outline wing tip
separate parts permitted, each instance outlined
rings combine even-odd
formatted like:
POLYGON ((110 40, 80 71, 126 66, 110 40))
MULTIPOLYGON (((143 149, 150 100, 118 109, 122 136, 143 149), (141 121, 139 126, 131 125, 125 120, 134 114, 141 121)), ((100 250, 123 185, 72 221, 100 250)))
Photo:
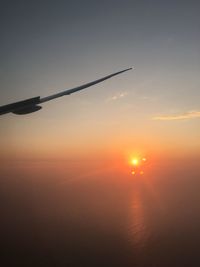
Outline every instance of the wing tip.
POLYGON ((131 70, 134 70, 135 68, 136 67, 132 66, 128 68, 123 70, 123 72, 131 70))
POLYGON ((130 70, 134 70, 136 68, 134 67, 130 67, 128 68, 118 72, 117 74, 119 74, 130 70))
POLYGON ((136 67, 132 66, 131 67, 126 70, 134 70, 135 68, 136 67))

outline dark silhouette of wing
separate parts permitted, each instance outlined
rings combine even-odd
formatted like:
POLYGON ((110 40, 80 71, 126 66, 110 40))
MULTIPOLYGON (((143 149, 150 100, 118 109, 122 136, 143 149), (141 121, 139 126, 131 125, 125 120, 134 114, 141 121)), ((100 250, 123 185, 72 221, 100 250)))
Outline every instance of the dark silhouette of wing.
POLYGON ((85 84, 74 88, 65 90, 59 93, 54 94, 46 97, 41 98, 40 96, 21 101, 2 106, 0 108, 0 115, 2 115, 10 112, 18 115, 31 113, 37 111, 42 108, 42 107, 38 105, 56 98, 71 94, 89 87, 115 76, 132 69, 133 68, 130 68, 123 70, 109 75, 94 81, 85 84))

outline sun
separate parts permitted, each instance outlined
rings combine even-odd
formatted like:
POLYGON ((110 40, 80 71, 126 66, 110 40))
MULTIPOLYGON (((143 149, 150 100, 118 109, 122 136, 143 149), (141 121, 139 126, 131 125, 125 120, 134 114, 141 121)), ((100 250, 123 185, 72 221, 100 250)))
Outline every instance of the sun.
POLYGON ((133 158, 131 161, 131 163, 135 166, 137 166, 139 163, 139 159, 137 158, 133 158))
POLYGON ((144 158, 140 157, 135 157, 131 158, 131 161, 130 161, 132 165, 137 166, 143 164, 146 160, 146 158, 142 157, 144 158))
POLYGON ((130 161, 130 165, 133 167, 131 167, 131 171, 132 175, 142 175, 144 174, 144 170, 146 163, 147 160, 146 157, 136 156, 132 157, 131 156, 129 163, 130 161))

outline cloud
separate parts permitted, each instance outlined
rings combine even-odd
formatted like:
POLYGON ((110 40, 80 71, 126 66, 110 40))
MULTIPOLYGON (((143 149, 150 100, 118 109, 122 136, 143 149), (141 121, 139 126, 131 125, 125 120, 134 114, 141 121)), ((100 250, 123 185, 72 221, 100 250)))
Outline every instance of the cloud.
POLYGON ((184 120, 196 118, 200 118, 200 111, 189 111, 181 114, 171 115, 156 116, 151 119, 155 120, 169 121, 172 120, 184 120))
POLYGON ((117 94, 107 99, 107 101, 114 101, 122 98, 126 96, 127 96, 128 93, 126 92, 120 92, 122 93, 117 93, 117 94))
POLYGON ((144 96, 140 96, 140 99, 146 101, 152 101, 150 102, 155 101, 159 100, 158 99, 157 97, 153 96, 148 96, 142 95, 144 96))

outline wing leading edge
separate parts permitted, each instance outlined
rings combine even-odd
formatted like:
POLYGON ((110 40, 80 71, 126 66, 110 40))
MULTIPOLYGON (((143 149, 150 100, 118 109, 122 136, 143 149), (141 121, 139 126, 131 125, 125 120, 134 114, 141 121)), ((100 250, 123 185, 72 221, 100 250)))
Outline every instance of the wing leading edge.
POLYGON ((42 108, 42 107, 38 105, 48 101, 67 95, 69 95, 76 92, 92 86, 103 81, 127 71, 132 69, 133 68, 129 68, 124 70, 123 70, 106 76, 97 80, 90 82, 74 88, 65 90, 56 94, 55 94, 45 97, 42 98, 39 96, 21 101, 2 106, 0 108, 0 115, 2 115, 10 112, 19 115, 31 113, 37 111, 42 108))

